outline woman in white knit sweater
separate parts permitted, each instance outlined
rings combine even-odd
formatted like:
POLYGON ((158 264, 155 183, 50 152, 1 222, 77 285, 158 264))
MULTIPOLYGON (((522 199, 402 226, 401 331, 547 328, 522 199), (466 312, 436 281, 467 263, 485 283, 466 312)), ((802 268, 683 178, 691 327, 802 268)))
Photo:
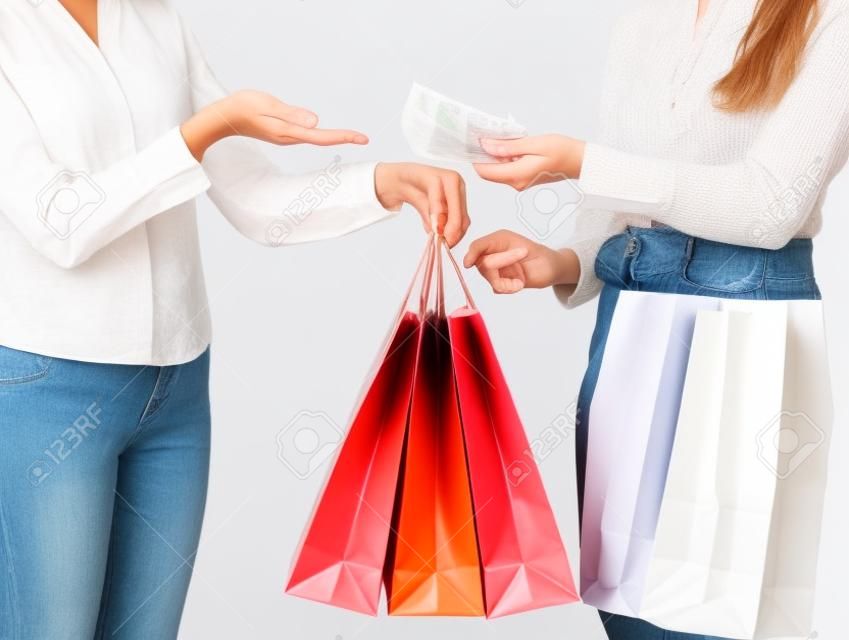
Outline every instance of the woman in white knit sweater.
MULTIPOLYGON (((552 287, 568 308, 578 306, 600 294, 598 316, 590 351, 590 361, 579 398, 577 445, 579 494, 583 493, 589 409, 617 296, 624 289, 751 299, 817 299, 821 296, 813 274, 811 239, 822 229, 821 207, 831 181, 846 163, 849 152, 849 1, 837 0, 643 0, 617 24, 609 56, 599 142, 586 143, 563 135, 546 135, 511 141, 483 140, 483 147, 502 162, 475 167, 482 177, 521 190, 558 179, 576 179, 585 198, 578 223, 579 236, 567 249, 555 250, 507 230, 499 231, 474 241, 465 260, 467 267, 476 266, 497 293, 515 293, 525 288, 552 287)), ((605 614, 601 615, 611 639, 701 638, 662 630, 642 621, 605 614)))

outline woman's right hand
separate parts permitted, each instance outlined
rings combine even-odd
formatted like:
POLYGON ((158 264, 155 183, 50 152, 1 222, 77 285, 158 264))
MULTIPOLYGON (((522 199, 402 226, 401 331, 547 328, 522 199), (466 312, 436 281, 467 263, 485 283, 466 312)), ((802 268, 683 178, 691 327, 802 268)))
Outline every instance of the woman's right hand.
POLYGON ((259 91, 243 90, 234 93, 198 111, 181 126, 181 132, 193 156, 200 162, 207 149, 221 139, 236 135, 254 138, 277 145, 311 144, 325 146, 344 144, 368 144, 368 137, 357 131, 349 130, 317 129, 318 115, 306 109, 286 104, 273 96, 259 91))
POLYGON ((497 294, 509 294, 516 293, 526 288, 544 288, 556 285, 573 285, 577 283, 580 275, 580 265, 576 254, 570 248, 559 251, 552 249, 511 231, 500 230, 476 240, 472 243, 464 259, 465 268, 476 267, 497 294))

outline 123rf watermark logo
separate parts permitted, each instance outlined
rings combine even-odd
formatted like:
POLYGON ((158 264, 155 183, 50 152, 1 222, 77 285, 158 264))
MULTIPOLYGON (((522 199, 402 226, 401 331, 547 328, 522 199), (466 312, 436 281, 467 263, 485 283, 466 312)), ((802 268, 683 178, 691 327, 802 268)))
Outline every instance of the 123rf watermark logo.
POLYGON ((526 479, 560 446, 574 437, 577 417, 577 403, 573 401, 562 413, 558 414, 540 434, 529 443, 529 447, 523 452, 524 458, 513 460, 505 469, 507 479, 512 485, 517 487, 526 479))
POLYGON ((40 457, 27 467, 26 475, 31 485, 39 486, 62 464, 66 461, 81 444, 91 437, 92 433, 97 430, 102 421, 101 414, 103 409, 94 401, 73 422, 71 426, 67 428, 41 452, 40 457))
POLYGON ((788 186, 777 194, 768 207, 763 217, 759 218, 751 233, 753 240, 760 245, 773 238, 785 231, 798 225, 798 215, 822 188, 826 174, 826 167, 823 159, 818 157, 788 186))
POLYGON ((565 224, 580 207, 584 200, 584 194, 575 181, 569 179, 565 174, 546 172, 542 172, 523 190, 516 195, 517 216, 524 226, 539 240, 546 240, 565 224))
POLYGON ((343 440, 343 431, 325 412, 304 411, 297 413, 277 435, 277 456, 299 479, 305 479, 311 475, 331 457, 343 440))
POLYGON ((758 458, 781 480, 788 478, 808 460, 826 440, 826 433, 805 413, 784 411, 778 415, 762 429, 758 436, 758 458))
POLYGON ((319 207, 340 187, 342 168, 341 159, 338 155, 332 162, 319 173, 315 177, 286 208, 280 216, 274 218, 266 230, 266 240, 268 244, 275 247, 284 244, 291 234, 319 207))
POLYGON ((37 214, 39 219, 54 235, 63 240, 73 234, 106 200, 106 194, 86 172, 60 171, 37 195, 37 214))

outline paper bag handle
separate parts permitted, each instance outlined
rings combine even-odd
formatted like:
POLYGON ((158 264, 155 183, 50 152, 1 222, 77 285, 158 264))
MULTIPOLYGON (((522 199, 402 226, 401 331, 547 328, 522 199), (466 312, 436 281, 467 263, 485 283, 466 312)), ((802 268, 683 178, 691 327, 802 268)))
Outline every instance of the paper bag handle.
MULTIPOLYGON (((448 246, 444 237, 436 232, 429 236, 428 241, 416 272, 422 274, 419 309, 421 319, 426 316, 435 284, 435 310, 439 317, 446 317, 443 257, 442 258, 443 249, 449 260, 460 284, 468 307, 475 312, 477 309, 460 267, 448 246)), ((417 280, 416 276, 411 284, 405 297, 405 307, 417 280)))
MULTIPOLYGON (((472 310, 477 311, 477 308, 464 277, 462 271, 451 250, 445 241, 444 237, 439 237, 436 251, 441 255, 443 246, 446 254, 456 274, 463 291, 468 307, 472 310)), ((441 258, 439 271, 440 283, 440 287, 442 284, 441 258)), ((444 287, 441 287, 441 291, 444 293, 444 287)), ((444 310, 444 299, 442 306, 444 310)))

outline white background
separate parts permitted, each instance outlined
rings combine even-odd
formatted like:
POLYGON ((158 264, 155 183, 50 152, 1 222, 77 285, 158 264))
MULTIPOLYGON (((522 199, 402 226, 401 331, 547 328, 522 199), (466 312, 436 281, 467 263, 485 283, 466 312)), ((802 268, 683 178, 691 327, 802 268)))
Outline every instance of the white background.
MULTIPOLYGON (((594 610, 579 604, 499 620, 371 618, 282 595, 293 553, 327 470, 326 465, 302 481, 278 459, 276 436, 301 410, 322 412, 344 427, 422 249, 424 238, 415 214, 406 208, 400 218, 325 244, 273 250, 260 248, 237 235, 206 200, 200 204, 200 222, 215 331, 213 346, 213 457, 211 485, 203 538, 181 633, 181 638, 291 638, 314 640, 461 638, 604 639, 594 610)), ((248 0, 212 3, 199 0, 174 0, 198 36, 221 80, 232 89, 256 87, 316 110, 326 126, 359 128, 372 136, 369 148, 336 150, 301 148, 274 150, 275 158, 294 173, 323 168, 339 152, 344 161, 412 159, 401 137, 399 115, 411 83, 415 80, 491 112, 513 115, 536 133, 556 131, 591 139, 594 135, 602 69, 610 27, 625 0, 588 3, 560 0, 470 0, 306 0, 248 0)), ((566 411, 578 392, 594 317, 594 303, 572 312, 559 307, 550 292, 529 292, 513 297, 494 297, 476 274, 469 274, 472 289, 484 314, 530 436, 536 436, 566 411)), ((816 244, 817 272, 827 303, 837 412, 816 624, 819 639, 844 639, 849 520, 847 515, 846 424, 849 408, 844 390, 849 387, 846 328, 849 318, 844 261, 849 233, 849 176, 845 173, 834 183, 825 213, 826 227, 816 244)), ((469 239, 502 227, 523 232, 516 195, 505 187, 481 183, 467 167, 458 167, 467 178, 473 224, 469 239)), ((573 440, 553 450, 541 467, 567 546, 577 566, 573 440)), ((555 246, 569 235, 567 223, 546 241, 555 246)))

